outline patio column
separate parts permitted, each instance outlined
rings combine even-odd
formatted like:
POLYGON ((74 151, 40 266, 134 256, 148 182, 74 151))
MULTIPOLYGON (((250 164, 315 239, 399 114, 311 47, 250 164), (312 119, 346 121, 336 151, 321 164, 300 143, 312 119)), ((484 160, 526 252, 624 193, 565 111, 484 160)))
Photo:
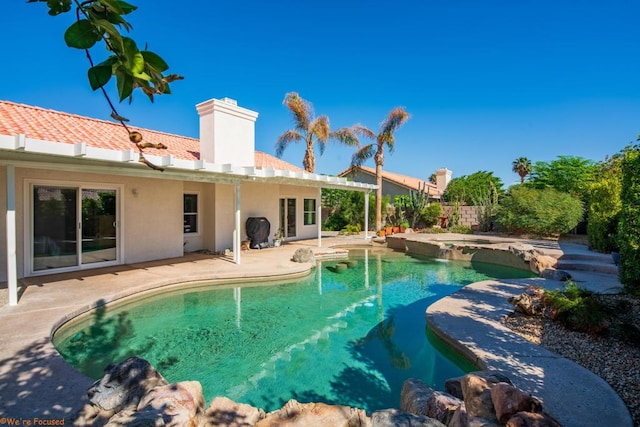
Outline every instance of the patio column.
POLYGON ((240 225, 241 217, 241 197, 240 184, 236 184, 235 189, 235 219, 233 239, 233 247, 234 261, 236 264, 240 264, 241 232, 240 225))
POLYGON ((6 168, 7 181, 6 185, 7 203, 6 226, 7 234, 6 238, 7 248, 7 279, 9 294, 9 305, 14 306, 18 304, 17 285, 17 273, 16 240, 16 218, 15 185, 15 167, 9 164, 6 168))
POLYGON ((369 191, 366 191, 365 194, 364 208, 365 212, 365 216, 364 231, 365 231, 364 235, 365 240, 368 239, 368 230, 369 210, 369 191))
POLYGON ((319 202, 316 207, 317 232, 318 236, 318 248, 322 247, 321 235, 322 229, 322 224, 321 226, 322 220, 321 212, 322 206, 322 189, 321 186, 318 190, 318 202, 319 202))

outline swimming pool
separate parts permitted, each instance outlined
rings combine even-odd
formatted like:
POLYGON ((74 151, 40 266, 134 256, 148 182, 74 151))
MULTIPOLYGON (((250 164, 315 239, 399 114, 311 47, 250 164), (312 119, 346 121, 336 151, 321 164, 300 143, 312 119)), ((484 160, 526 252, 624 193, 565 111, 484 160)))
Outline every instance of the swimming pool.
POLYGON ((147 359, 170 381, 199 380, 208 401, 220 395, 270 411, 278 408, 291 398, 355 406, 369 411, 398 406, 403 381, 411 377, 420 378, 436 389, 442 389, 445 380, 476 368, 449 349, 427 330, 424 313, 428 305, 470 283, 491 278, 527 277, 527 272, 494 265, 421 259, 388 250, 371 250, 351 250, 347 268, 336 266, 345 261, 324 261, 310 277, 295 282, 201 287, 162 293, 99 309, 60 328, 54 335, 53 342, 65 359, 82 372, 94 378, 101 377, 106 364, 134 355, 147 359))

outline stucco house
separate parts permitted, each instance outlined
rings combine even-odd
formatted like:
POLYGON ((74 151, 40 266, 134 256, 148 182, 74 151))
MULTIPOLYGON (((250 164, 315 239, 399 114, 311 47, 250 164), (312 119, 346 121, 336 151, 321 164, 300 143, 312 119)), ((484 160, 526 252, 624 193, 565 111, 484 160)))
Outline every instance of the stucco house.
MULTIPOLYGON (((395 196, 404 195, 409 195, 410 190, 419 191, 424 187, 430 201, 439 201, 447 186, 451 179, 452 172, 444 167, 436 171, 436 184, 432 184, 426 179, 421 179, 387 171, 383 169, 382 180, 382 195, 389 195, 392 202, 395 196)), ((338 174, 339 177, 346 177, 355 181, 373 184, 376 184, 376 175, 375 168, 354 165, 343 171, 338 174)))
POLYGON ((144 141, 164 144, 168 149, 145 148, 144 156, 164 171, 154 170, 139 162, 139 154, 121 124, 0 100, 0 210, 6 219, 6 226, 0 228, 0 280, 9 282, 10 304, 15 304, 17 278, 176 257, 188 252, 204 249, 215 251, 232 249, 235 262, 240 263, 240 244, 246 238, 245 223, 249 217, 266 217, 271 225, 270 240, 280 227, 286 239, 320 238, 320 202, 322 187, 370 192, 376 186, 332 176, 313 174, 255 149, 255 123, 258 113, 241 107, 233 99, 210 99, 196 106, 200 123, 200 139, 190 138, 145 129, 131 128, 142 133, 144 141))

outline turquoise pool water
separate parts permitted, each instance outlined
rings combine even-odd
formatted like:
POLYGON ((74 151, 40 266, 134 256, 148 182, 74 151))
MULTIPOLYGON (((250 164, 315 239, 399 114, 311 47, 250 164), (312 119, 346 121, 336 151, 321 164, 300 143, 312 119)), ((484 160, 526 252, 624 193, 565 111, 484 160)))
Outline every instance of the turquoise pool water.
POLYGON ((275 410, 290 399, 346 404, 363 408, 370 412, 378 409, 398 406, 403 380, 412 377, 421 378, 436 389, 442 389, 446 379, 474 369, 473 365, 450 350, 427 330, 425 318, 426 306, 469 283, 490 278, 524 277, 529 273, 500 266, 415 258, 392 251, 350 250, 350 268, 335 268, 339 261, 323 262, 311 276, 293 283, 278 283, 201 287, 159 294, 127 303, 104 307, 60 329, 54 336, 54 344, 67 361, 89 377, 100 378, 107 364, 135 355, 146 359, 159 370, 168 381, 199 380, 202 384, 207 402, 219 395, 269 410, 275 410))

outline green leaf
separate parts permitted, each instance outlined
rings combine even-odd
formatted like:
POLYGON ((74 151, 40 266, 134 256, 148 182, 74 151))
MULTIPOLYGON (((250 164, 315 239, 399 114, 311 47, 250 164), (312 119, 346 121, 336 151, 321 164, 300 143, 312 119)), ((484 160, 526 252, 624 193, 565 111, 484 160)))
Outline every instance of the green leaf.
POLYGON ((114 13, 119 15, 124 13, 123 12, 119 4, 114 0, 100 0, 100 3, 108 8, 111 13, 114 13))
POLYGON ((104 31, 108 34, 110 38, 120 39, 121 37, 120 33, 112 23, 104 19, 100 19, 96 21, 94 21, 94 25, 100 30, 104 31))
POLYGON ((132 97, 131 96, 133 89, 133 85, 134 81, 132 76, 128 73, 124 67, 120 67, 116 72, 116 75, 118 91, 120 97, 120 101, 122 101, 128 97, 132 97))
POLYGON ((145 62, 156 70, 160 72, 166 71, 169 67, 167 63, 158 55, 153 52, 145 50, 145 51, 140 52, 144 58, 145 62))
POLYGON ((81 49, 88 49, 94 46, 101 38, 93 25, 88 20, 84 19, 76 22, 67 29, 64 35, 65 42, 70 47, 81 49))
POLYGON ((141 73, 144 71, 144 67, 145 61, 143 56, 138 49, 134 40, 126 37, 122 37, 124 50, 123 54, 126 59, 126 66, 128 70, 130 70, 131 74, 141 73))
POLYGON ((137 6, 133 5, 121 0, 116 0, 116 2, 119 6, 122 11, 122 14, 125 15, 137 10, 137 6))
POLYGON ((112 65, 96 65, 98 66, 91 67, 88 71, 88 76, 90 84, 93 90, 97 90, 107 84, 111 78, 112 74, 112 65))

